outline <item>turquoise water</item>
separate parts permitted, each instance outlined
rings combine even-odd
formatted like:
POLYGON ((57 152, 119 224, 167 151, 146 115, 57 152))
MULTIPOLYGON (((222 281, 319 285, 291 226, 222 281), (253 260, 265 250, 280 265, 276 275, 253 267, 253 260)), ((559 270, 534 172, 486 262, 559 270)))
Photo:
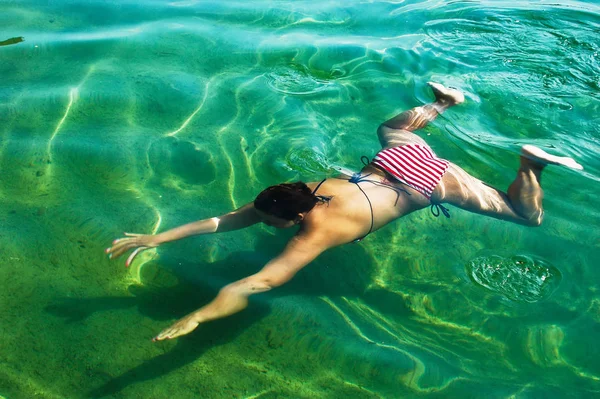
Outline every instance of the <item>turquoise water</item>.
POLYGON ((322 2, 210 1, 58 2, 0 1, 0 171, 0 396, 7 398, 401 398, 578 398, 600 396, 600 210, 600 7, 592 2, 458 1, 322 2), (176 319, 208 302, 224 284, 256 271, 282 248, 293 232, 258 226, 225 235, 195 237, 145 252, 130 269, 105 257, 102 250, 124 231, 154 232, 222 213, 248 202, 265 186, 296 179, 314 181, 331 174, 333 165, 359 169, 361 155, 373 156, 378 149, 376 125, 397 112, 432 100, 428 79, 456 87, 466 93, 466 103, 447 112, 421 132, 437 153, 497 187, 507 187, 515 176, 520 145, 531 142, 553 153, 572 156, 586 167, 582 173, 552 166, 544 173, 546 219, 540 228, 527 228, 451 209, 452 219, 434 218, 425 210, 386 227, 357 244, 328 251, 284 287, 253 299, 250 307, 238 315, 199 327, 194 333, 177 341, 153 343, 149 339, 176 319))

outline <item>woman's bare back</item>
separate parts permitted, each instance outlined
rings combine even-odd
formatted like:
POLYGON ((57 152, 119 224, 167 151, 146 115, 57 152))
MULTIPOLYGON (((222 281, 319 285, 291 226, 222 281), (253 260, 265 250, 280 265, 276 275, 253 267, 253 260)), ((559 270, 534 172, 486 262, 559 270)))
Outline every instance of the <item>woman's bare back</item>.
MULTIPOLYGON (((383 172, 374 170, 363 170, 363 175, 371 173, 367 180, 375 181, 379 184, 367 181, 354 183, 342 178, 328 178, 318 189, 317 194, 332 197, 330 201, 316 206, 305 218, 302 226, 306 233, 321 233, 330 244, 329 247, 340 245, 357 240, 393 221, 412 212, 423 208, 429 205, 429 201, 421 194, 412 188, 388 181, 383 172)), ((313 191, 320 182, 307 183, 313 191)))

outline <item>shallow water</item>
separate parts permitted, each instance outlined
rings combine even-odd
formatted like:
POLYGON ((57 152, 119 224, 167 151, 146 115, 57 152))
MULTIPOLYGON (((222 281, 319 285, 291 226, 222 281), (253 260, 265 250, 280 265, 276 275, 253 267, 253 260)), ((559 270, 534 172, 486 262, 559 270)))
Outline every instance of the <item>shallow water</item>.
POLYGON ((0 2, 0 267, 0 395, 6 398, 163 397, 190 398, 378 398, 415 397, 534 398, 593 397, 600 394, 600 283, 600 212, 597 208, 600 198, 600 7, 592 2, 456 1, 332 2, 201 1, 161 2, 74 2, 64 0, 48 2, 0 2), (539 229, 518 226, 451 209, 452 219, 434 219, 428 211, 414 214, 380 230, 357 245, 342 246, 323 255, 285 287, 253 299, 250 308, 236 316, 201 326, 194 334, 173 342, 151 343, 150 338, 173 321, 210 300, 223 285, 255 271, 278 252, 293 232, 278 232, 263 225, 230 234, 191 238, 146 252, 129 270, 105 257, 102 250, 124 231, 153 232, 224 212, 250 201, 264 186, 296 179, 314 181, 331 174, 335 165, 357 170, 362 155, 372 156, 377 152, 376 126, 395 112, 430 101, 429 79, 456 87, 466 93, 466 103, 447 112, 421 132, 437 153, 495 186, 506 188, 514 177, 520 145, 531 142, 554 153, 572 156, 586 167, 582 173, 552 166, 544 174, 546 219, 539 229))

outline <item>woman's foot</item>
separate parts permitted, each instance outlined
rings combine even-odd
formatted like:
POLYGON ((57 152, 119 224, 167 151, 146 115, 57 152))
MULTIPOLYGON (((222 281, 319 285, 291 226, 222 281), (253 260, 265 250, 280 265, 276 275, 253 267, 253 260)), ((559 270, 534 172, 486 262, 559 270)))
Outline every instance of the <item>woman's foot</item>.
POLYGON ((522 156, 526 158, 544 166, 548 164, 560 165, 568 167, 574 169, 579 170, 583 170, 583 166, 579 164, 573 159, 569 157, 561 157, 552 155, 546 152, 538 147, 531 145, 524 145, 522 148, 522 156))
POLYGON ((428 84, 431 88, 438 102, 446 106, 451 106, 459 104, 464 102, 465 98, 463 94, 459 91, 455 89, 448 88, 438 83, 432 82, 428 82, 428 84))

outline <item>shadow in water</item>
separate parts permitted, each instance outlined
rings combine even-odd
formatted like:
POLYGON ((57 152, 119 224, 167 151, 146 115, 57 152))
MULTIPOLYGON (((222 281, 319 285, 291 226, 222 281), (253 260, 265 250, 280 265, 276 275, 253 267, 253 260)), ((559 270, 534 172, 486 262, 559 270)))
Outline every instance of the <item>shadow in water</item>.
MULTIPOLYGON (((180 317, 198 308, 200 304, 208 303, 219 291, 209 284, 191 284, 179 281, 175 286, 167 287, 151 286, 154 281, 147 286, 130 286, 129 291, 133 296, 119 297, 75 298, 61 298, 55 303, 47 306, 46 311, 57 316, 64 317, 68 323, 79 322, 97 312, 136 307, 140 313, 155 320, 168 320, 172 322, 174 317, 180 317)), ((114 395, 131 385, 160 377, 180 368, 200 357, 209 348, 225 344, 233 340, 252 324, 269 314, 269 308, 261 303, 252 305, 252 312, 243 312, 225 319, 214 321, 205 325, 200 325, 192 334, 179 338, 175 347, 163 354, 149 360, 116 377, 112 377, 107 373, 103 373, 103 377, 108 380, 99 387, 88 393, 87 397, 97 398, 114 395)), ((162 345, 159 343, 150 345, 162 345)), ((166 275, 161 273, 162 278, 166 275)))
MULTIPOLYGON (((237 280, 256 272, 270 259, 278 254, 285 245, 288 237, 275 237, 261 233, 255 251, 233 253, 221 261, 209 264, 186 264, 177 259, 181 246, 176 245, 162 249, 160 266, 152 262, 145 265, 142 274, 147 273, 153 277, 144 280, 144 286, 130 286, 129 291, 133 296, 86 298, 62 298, 47 307, 47 312, 66 319, 68 323, 80 322, 96 312, 136 307, 140 313, 155 320, 168 320, 185 315, 214 298, 220 288, 229 282, 237 280), (173 274, 166 271, 171 265, 173 274)), ((374 261, 360 245, 332 250, 304 269, 289 283, 264 295, 250 297, 252 311, 247 311, 200 326, 191 334, 177 340, 177 345, 170 351, 147 361, 98 387, 89 393, 89 397, 101 397, 118 393, 130 385, 161 377, 197 359, 209 348, 230 342, 252 324, 268 315, 270 299, 292 295, 347 297, 363 296, 372 277, 370 266, 374 261)), ((400 297, 394 295, 395 307, 385 310, 401 315, 410 313, 409 308, 400 297)), ((377 302, 380 295, 377 291, 369 290, 369 298, 377 302)), ((391 298, 385 293, 381 293, 385 303, 391 298)))
MULTIPOLYGON (((84 298, 60 298, 54 303, 47 306, 45 310, 53 315, 64 318, 67 323, 73 323, 80 322, 97 312, 112 310, 121 310, 136 307, 139 313, 155 320, 171 320, 178 315, 183 315, 197 308, 197 304, 209 301, 217 292, 214 288, 207 285, 198 286, 178 281, 177 285, 165 287, 157 286, 152 282, 147 285, 132 285, 128 289, 131 296, 84 298)), ((149 264, 150 267, 158 267, 154 264, 149 264)), ((161 273, 162 277, 169 273, 161 273)))
POLYGON ((252 312, 243 313, 224 319, 213 322, 208 325, 200 325, 192 334, 179 338, 175 347, 166 353, 155 357, 124 373, 119 376, 108 381, 101 386, 88 393, 88 397, 99 398, 119 393, 130 385, 158 378, 182 367, 192 362, 201 356, 207 350, 213 347, 225 344, 235 339, 238 335, 255 322, 263 318, 269 312, 266 307, 262 306, 252 312))

